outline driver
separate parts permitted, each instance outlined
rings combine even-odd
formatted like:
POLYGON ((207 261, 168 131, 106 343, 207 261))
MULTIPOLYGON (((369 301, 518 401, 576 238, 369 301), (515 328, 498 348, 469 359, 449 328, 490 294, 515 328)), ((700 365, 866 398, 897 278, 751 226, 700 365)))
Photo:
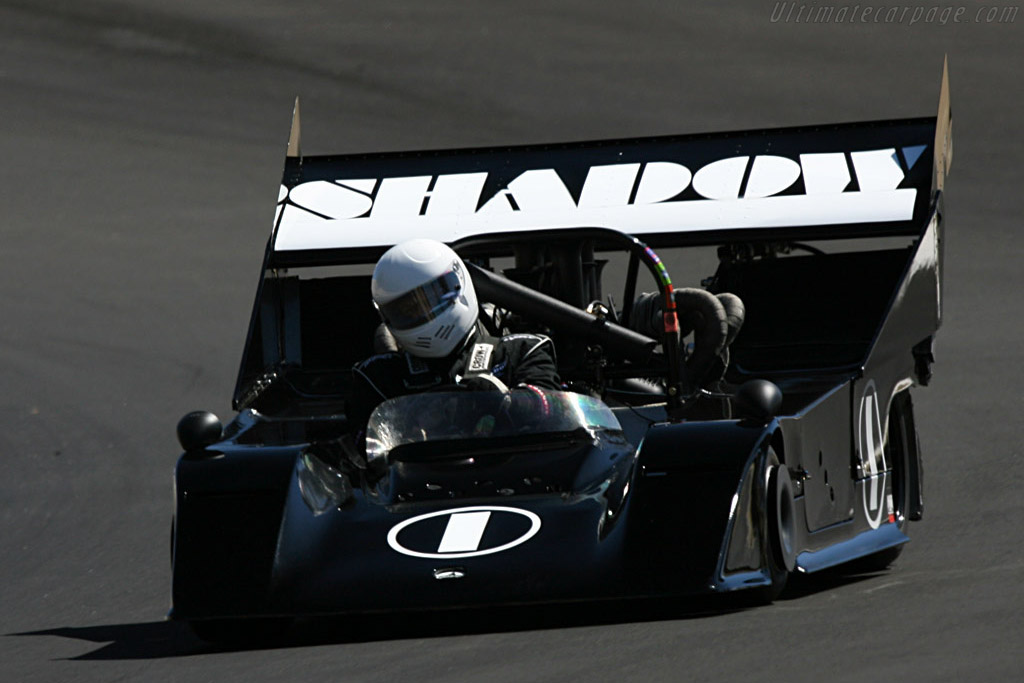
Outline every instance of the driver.
POLYGON ((478 321, 480 308, 471 278, 461 258, 444 243, 425 239, 414 239, 394 245, 379 260, 372 275, 371 296, 385 327, 396 342, 397 349, 370 357, 353 368, 354 388, 347 409, 350 424, 364 428, 373 409, 385 399, 448 385, 460 385, 475 389, 504 391, 527 386, 556 390, 561 388, 557 372, 554 345, 548 337, 536 334, 513 334, 498 338, 489 336, 478 321))

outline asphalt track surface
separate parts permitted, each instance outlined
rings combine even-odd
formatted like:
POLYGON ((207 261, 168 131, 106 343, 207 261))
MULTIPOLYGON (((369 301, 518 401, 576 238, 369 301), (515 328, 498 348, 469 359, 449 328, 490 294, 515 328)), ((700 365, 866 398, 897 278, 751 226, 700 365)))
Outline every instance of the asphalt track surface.
POLYGON ((1022 237, 1024 14, 1011 23, 973 23, 980 4, 963 0, 965 23, 819 25, 770 20, 775 3, 562 3, 352 2, 0 0, 0 681, 222 680, 481 681, 647 680, 1018 680, 1024 669, 1024 462, 1020 425, 1024 380, 1022 237), (880 576, 809 581, 770 607, 741 611, 691 611, 675 605, 558 609, 303 625, 279 646, 231 652, 204 645, 179 625, 162 621, 169 604, 168 534, 176 420, 189 409, 208 408, 226 416, 279 179, 293 96, 303 96, 303 150, 313 153, 395 150, 604 138, 933 115, 944 53, 950 58, 956 152, 948 184, 944 322, 933 384, 914 394, 926 461, 927 512, 897 566, 880 576))

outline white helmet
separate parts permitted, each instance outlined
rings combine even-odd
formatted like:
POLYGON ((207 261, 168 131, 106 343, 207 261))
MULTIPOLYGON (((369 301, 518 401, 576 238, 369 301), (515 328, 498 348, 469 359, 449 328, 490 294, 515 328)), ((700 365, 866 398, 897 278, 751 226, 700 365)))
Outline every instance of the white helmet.
POLYGON ((478 318, 478 304, 472 281, 461 258, 444 243, 426 239, 413 239, 395 245, 382 255, 374 270, 371 286, 372 299, 389 330, 404 349, 415 356, 437 358, 446 356, 459 347, 473 329, 478 318))

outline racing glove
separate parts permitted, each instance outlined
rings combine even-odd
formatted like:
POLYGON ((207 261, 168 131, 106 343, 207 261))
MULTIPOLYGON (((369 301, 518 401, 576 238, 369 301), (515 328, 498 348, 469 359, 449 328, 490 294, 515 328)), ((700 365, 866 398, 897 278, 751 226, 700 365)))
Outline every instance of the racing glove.
POLYGON ((509 392, 509 387, 491 373, 479 373, 460 378, 458 384, 475 391, 499 391, 506 394, 509 392))

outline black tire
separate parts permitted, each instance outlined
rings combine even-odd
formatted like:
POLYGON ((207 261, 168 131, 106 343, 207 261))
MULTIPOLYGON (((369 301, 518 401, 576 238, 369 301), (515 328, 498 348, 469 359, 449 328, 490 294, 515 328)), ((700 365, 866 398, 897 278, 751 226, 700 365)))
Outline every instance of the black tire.
POLYGON ((765 558, 771 579, 771 585, 753 590, 751 603, 761 605, 770 604, 780 596, 787 584, 790 573, 795 566, 794 530, 793 525, 794 516, 792 484, 787 470, 780 462, 773 448, 769 447, 766 456, 765 475, 762 538, 765 543, 765 558))
POLYGON ((780 572, 783 568, 787 575, 795 570, 796 565, 794 496, 792 483, 788 469, 781 465, 775 464, 769 471, 767 494, 768 545, 773 567, 780 572))
POLYGON ((264 645, 280 640, 286 632, 291 622, 289 618, 278 617, 276 618, 227 619, 214 619, 190 621, 189 626, 200 639, 212 643, 231 646, 264 645))

